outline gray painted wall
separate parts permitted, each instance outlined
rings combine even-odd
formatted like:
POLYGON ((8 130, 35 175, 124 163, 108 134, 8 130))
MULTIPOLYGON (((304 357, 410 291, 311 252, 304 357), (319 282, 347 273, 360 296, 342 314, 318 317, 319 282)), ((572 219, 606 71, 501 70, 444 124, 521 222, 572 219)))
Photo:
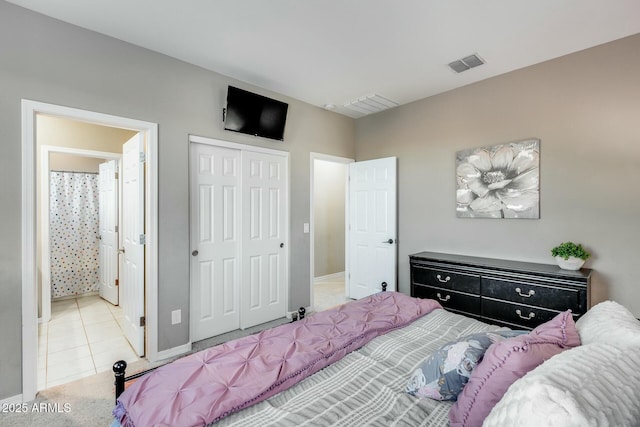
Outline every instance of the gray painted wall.
POLYGON ((640 316, 640 290, 636 264, 640 256, 640 198, 637 193, 640 180, 640 34, 500 76, 358 120, 356 126, 358 160, 389 156, 398 156, 399 218, 399 290, 409 292, 409 254, 425 250, 553 264, 549 249, 566 240, 583 243, 592 254, 585 267, 594 268, 592 303, 611 298, 625 304, 636 316, 640 316), (531 137, 541 138, 540 182, 541 218, 536 220, 457 219, 455 213, 455 151, 508 142, 531 137))
POLYGON ((21 393, 21 124, 21 99, 27 99, 159 123, 159 308, 159 351, 186 344, 189 339, 188 135, 193 134, 290 152, 291 202, 290 212, 291 226, 290 293, 290 307, 308 306, 310 297, 309 234, 303 234, 303 223, 309 222, 309 160, 311 151, 354 158, 355 129, 353 120, 278 94, 268 92, 186 63, 28 11, 0 0, 0 143, 2 147, 0 174, 3 184, 0 188, 0 326, 0 400, 21 393), (221 114, 229 83, 290 103, 284 143, 226 132, 222 129, 221 114), (182 308, 183 323, 171 326, 170 311, 182 308))

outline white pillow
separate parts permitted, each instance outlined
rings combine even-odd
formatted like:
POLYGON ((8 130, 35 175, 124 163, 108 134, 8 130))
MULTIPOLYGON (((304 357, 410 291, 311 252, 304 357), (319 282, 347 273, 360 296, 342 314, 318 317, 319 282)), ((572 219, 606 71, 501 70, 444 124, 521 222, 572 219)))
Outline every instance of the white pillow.
POLYGON ((583 345, 594 343, 606 343, 617 346, 621 346, 640 345, 640 323, 628 309, 618 303, 611 301, 605 301, 596 305, 586 312, 576 323, 576 328, 580 336, 583 345))
POLYGON ((495 406, 483 423, 483 427, 516 426, 520 427, 557 426, 569 427, 602 426, 620 427, 625 426, 637 426, 640 415, 640 347, 621 348, 607 344, 598 343, 580 346, 560 353, 542 364, 511 385, 503 397, 495 406))

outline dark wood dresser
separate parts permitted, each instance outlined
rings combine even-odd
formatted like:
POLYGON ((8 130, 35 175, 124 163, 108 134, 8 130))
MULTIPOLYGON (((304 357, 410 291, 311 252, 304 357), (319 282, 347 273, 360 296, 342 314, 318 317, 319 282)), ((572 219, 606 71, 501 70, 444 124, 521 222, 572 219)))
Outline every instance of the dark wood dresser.
POLYGON ((575 320, 588 310, 590 302, 590 290, 591 270, 584 268, 578 271, 563 270, 556 265, 532 263, 430 252, 421 252, 410 256, 411 296, 434 299, 440 302, 445 309, 479 319, 485 322, 506 326, 516 329, 531 329, 551 319, 560 312, 571 309, 575 320))

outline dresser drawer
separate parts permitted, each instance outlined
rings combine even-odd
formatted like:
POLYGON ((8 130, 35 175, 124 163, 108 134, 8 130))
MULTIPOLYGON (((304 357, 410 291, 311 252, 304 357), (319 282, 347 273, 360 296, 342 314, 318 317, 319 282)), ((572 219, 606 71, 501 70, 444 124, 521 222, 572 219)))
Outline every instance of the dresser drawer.
POLYGON ((481 313, 480 295, 472 295, 461 293, 447 289, 428 286, 414 285, 413 288, 413 296, 416 297, 429 299, 433 299, 439 302, 444 308, 462 311, 466 313, 478 315, 478 317, 481 313))
POLYGON ((574 313, 583 313, 587 308, 581 306, 581 300, 580 291, 576 289, 557 287, 550 285, 542 285, 529 283, 522 281, 500 279, 489 277, 482 277, 482 295, 486 297, 505 300, 517 303, 543 307, 552 310, 565 311, 570 308, 574 313))
POLYGON ((489 318, 532 329, 541 324, 550 320, 556 316, 559 312, 549 310, 537 307, 533 307, 525 305, 511 303, 489 299, 482 297, 482 318, 489 318))
POLYGON ((575 320, 585 313, 590 303, 590 292, 591 270, 583 268, 577 271, 561 270, 556 264, 544 264, 450 254, 427 252, 421 252, 410 256, 411 296, 433 299, 440 302, 446 309, 493 324, 507 326, 517 329, 532 329, 556 316, 559 313, 571 309, 575 320))
POLYGON ((474 294, 480 294, 480 276, 461 273, 456 273, 442 269, 435 269, 418 266, 414 266, 412 279, 415 284, 426 285, 474 294))

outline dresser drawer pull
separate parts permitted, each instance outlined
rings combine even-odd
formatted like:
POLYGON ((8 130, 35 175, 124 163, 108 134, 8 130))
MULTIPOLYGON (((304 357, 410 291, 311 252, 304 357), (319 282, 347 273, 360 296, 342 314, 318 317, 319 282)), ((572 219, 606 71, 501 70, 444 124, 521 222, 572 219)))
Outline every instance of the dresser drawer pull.
POLYGON ((436 294, 438 299, 441 301, 446 302, 450 300, 450 295, 447 294, 445 297, 442 297, 442 296, 439 292, 436 294))
POLYGON ((528 316, 528 317, 523 316, 521 311, 520 309, 516 309, 516 313, 521 319, 528 320, 535 318, 535 314, 534 312, 530 312, 528 316))
POLYGON ((439 282, 446 283, 451 280, 451 278, 450 276, 446 276, 445 279, 442 279, 441 275, 439 274, 436 276, 439 282))
POLYGON ((521 288, 520 289, 519 287, 515 289, 515 292, 519 294, 518 295, 522 297, 529 298, 534 295, 535 295, 535 291, 533 290, 529 290, 527 294, 523 294, 521 288))

